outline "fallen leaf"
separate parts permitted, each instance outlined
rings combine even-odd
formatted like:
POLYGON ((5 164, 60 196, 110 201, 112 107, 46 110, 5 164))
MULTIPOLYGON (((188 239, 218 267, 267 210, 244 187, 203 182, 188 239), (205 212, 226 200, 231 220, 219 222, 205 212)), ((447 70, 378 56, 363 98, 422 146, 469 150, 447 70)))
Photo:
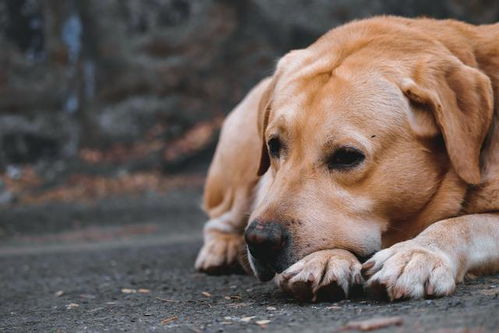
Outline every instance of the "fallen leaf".
POLYGON ((213 295, 208 292, 204 291, 203 290, 202 295, 203 295, 207 297, 211 297, 213 295))
POLYGON ((170 299, 166 299, 158 297, 155 298, 157 299, 164 302, 178 302, 180 301, 170 299))
POLYGON ((250 305, 250 303, 231 303, 233 304, 228 304, 228 306, 232 308, 236 308, 245 307, 250 305))
POLYGON ((104 307, 99 307, 92 309, 87 312, 90 313, 91 313, 99 311, 104 309, 104 307))
POLYGON ((138 291, 138 293, 147 294, 145 293, 150 293, 150 290, 149 289, 141 288, 140 288, 136 291, 138 291))
POLYGON ((57 297, 61 297, 60 296, 64 295, 64 291, 60 290, 56 292, 53 294, 57 297))
POLYGON ((178 317, 177 316, 173 316, 162 320, 161 323, 163 325, 167 324, 174 321, 178 320, 178 317))
POLYGON ((495 289, 483 289, 485 290, 480 290, 480 293, 487 296, 494 296, 498 294, 499 292, 499 290, 495 289))
POLYGON ((267 323, 268 324, 272 321, 268 320, 259 320, 255 322, 256 324, 262 328, 266 328, 267 327, 267 323))
POLYGON ((329 306, 325 309, 334 310, 338 310, 342 308, 340 306, 336 306, 332 305, 334 306, 329 306))
POLYGON ((399 326, 403 324, 403 319, 400 317, 380 317, 378 318, 372 318, 367 320, 359 321, 353 321, 349 322, 344 326, 338 329, 337 332, 341 331, 350 330, 370 331, 390 326, 399 326))
POLYGON ((122 287, 121 292, 127 294, 136 293, 137 291, 135 289, 123 288, 122 287))
POLYGON ((71 303, 67 305, 66 304, 66 309, 70 310, 71 309, 78 308, 79 306, 80 305, 75 303, 71 303))
POLYGON ((246 323, 251 321, 252 319, 256 317, 257 316, 247 316, 249 317, 244 317, 240 319, 240 321, 245 322, 246 322, 246 323))

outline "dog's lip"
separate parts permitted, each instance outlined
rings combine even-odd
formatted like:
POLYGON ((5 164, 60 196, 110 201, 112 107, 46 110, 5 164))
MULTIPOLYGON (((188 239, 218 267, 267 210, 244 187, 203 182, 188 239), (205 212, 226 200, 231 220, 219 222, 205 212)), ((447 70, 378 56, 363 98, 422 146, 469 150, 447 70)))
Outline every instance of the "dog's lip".
POLYGON ((274 268, 267 264, 261 262, 256 259, 252 256, 251 255, 252 267, 256 277, 261 281, 264 282, 269 281, 275 276, 276 272, 274 268))
POLYGON ((362 264, 370 259, 376 252, 377 251, 374 251, 366 255, 363 255, 365 256, 355 254, 360 263, 362 263, 362 264))
POLYGON ((275 269, 274 269, 268 265, 263 264, 255 262, 255 272, 258 279, 263 282, 269 281, 274 277, 276 273, 275 269))
POLYGON ((270 270, 266 270, 264 271, 257 271, 256 276, 257 274, 257 277, 260 281, 265 282, 272 280, 276 273, 275 271, 270 270))

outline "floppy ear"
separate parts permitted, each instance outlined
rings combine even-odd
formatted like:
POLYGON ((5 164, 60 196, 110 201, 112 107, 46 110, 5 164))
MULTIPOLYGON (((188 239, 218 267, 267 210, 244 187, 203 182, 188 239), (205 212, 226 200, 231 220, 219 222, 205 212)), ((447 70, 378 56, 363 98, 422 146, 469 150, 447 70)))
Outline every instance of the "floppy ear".
POLYGON ((478 184, 480 180, 480 150, 492 121, 493 107, 493 95, 490 79, 480 71, 464 64, 456 58, 451 58, 438 61, 428 61, 417 68, 414 79, 406 79, 401 82, 402 90, 412 103, 413 107, 410 119, 411 126, 416 133, 421 136, 431 137, 441 133, 444 139, 447 152, 454 169, 463 180, 470 184, 478 184))
POLYGON ((265 135, 265 131, 267 127, 271 108, 270 107, 271 94, 274 86, 273 80, 268 86, 262 95, 260 102, 259 101, 258 123, 257 125, 259 134, 262 142, 262 146, 260 158, 260 163, 257 174, 258 176, 262 176, 266 172, 270 165, 270 158, 268 153, 265 135))

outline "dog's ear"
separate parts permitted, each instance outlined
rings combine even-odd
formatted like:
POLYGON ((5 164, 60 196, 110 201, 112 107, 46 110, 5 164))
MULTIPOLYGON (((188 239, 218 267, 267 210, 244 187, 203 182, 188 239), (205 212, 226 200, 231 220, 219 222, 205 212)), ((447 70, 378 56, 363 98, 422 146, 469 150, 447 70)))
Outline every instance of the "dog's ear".
POLYGON ((431 137, 442 134, 449 157, 454 169, 463 180, 470 184, 478 184, 480 180, 480 150, 492 121, 493 109, 493 95, 490 79, 480 71, 464 64, 455 57, 438 61, 430 59, 418 65, 412 79, 404 79, 401 83, 402 91, 412 103, 412 112, 409 118, 412 129, 419 135, 423 137, 431 137))
POLYGON ((262 145, 260 157, 260 162, 257 174, 258 176, 262 176, 266 172, 270 165, 270 158, 268 153, 265 135, 265 131, 267 127, 269 119, 271 108, 271 96, 273 89, 274 85, 273 80, 267 87, 262 96, 259 103, 258 117, 257 124, 259 136, 260 136, 262 145))

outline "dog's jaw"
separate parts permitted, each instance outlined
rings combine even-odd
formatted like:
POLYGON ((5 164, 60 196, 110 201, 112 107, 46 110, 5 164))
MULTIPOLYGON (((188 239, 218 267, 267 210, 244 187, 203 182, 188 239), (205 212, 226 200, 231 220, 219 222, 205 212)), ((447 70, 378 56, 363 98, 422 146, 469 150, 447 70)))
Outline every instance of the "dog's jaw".
POLYGON ((275 276, 276 272, 275 270, 268 265, 261 263, 250 254, 248 247, 247 249, 248 261, 252 270, 254 275, 261 281, 264 282, 269 281, 275 276))

